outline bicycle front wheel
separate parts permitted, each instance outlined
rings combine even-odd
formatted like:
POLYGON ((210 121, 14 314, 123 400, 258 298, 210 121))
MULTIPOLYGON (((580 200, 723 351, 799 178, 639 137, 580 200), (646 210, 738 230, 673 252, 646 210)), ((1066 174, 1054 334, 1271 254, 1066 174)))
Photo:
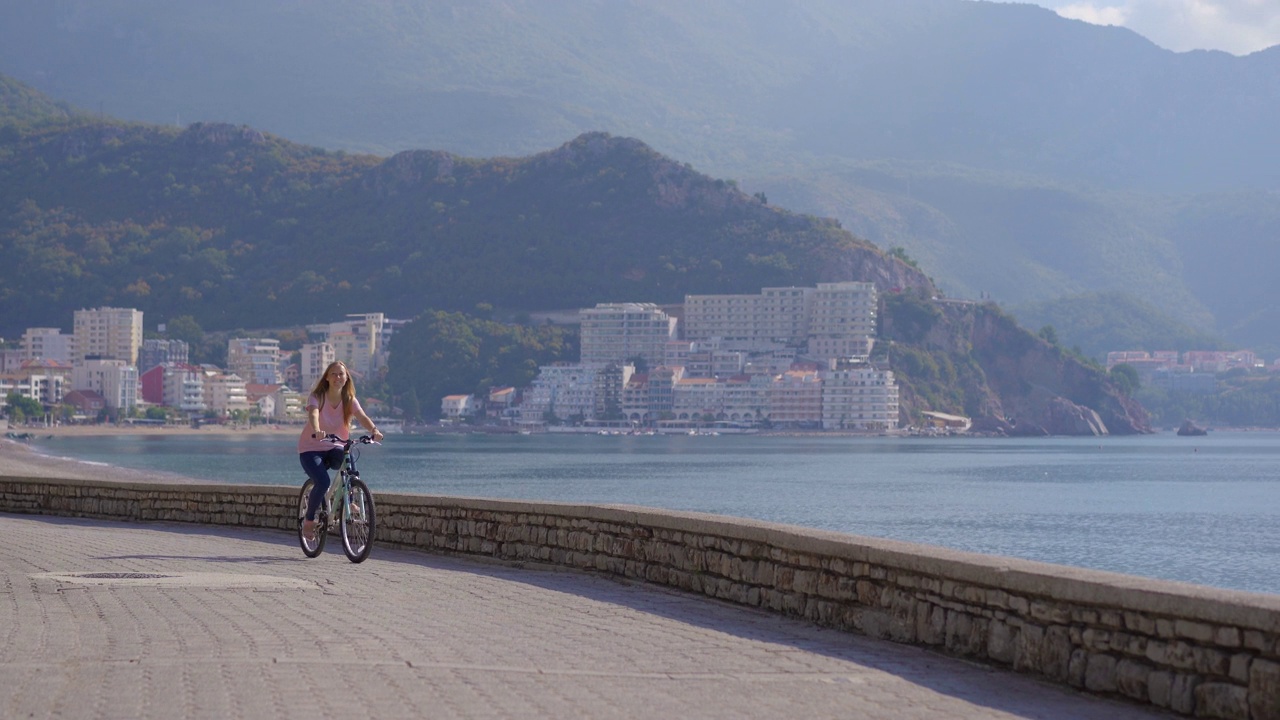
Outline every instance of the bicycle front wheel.
POLYGON ((308 535, 303 533, 303 524, 306 518, 309 502, 309 498, 315 484, 313 480, 307 479, 302 487, 299 498, 297 528, 300 545, 305 555, 310 558, 318 557, 323 550, 327 536, 326 520, 323 507, 316 512, 316 526, 314 532, 308 535))
POLYGON ((344 551, 351 562, 360 563, 369 557, 373 543, 375 526, 375 511, 373 498, 366 485, 360 479, 351 479, 345 499, 345 506, 341 511, 341 535, 344 551))

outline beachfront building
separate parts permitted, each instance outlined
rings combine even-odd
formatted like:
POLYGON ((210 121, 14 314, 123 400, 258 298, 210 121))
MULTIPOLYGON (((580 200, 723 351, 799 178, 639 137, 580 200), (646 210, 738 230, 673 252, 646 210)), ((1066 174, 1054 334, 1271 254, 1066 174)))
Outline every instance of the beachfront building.
POLYGON ((673 384, 672 412, 674 420, 691 424, 708 423, 723 419, 726 384, 710 377, 684 377, 673 384))
POLYGON ((775 427, 816 428, 822 425, 822 403, 823 397, 822 380, 817 370, 790 370, 779 375, 771 384, 768 395, 769 404, 768 419, 775 427))
POLYGON ((283 374, 281 368, 282 357, 279 340, 271 338, 233 338, 228 341, 227 370, 236 374, 247 382, 278 385, 283 383, 283 374))
POLYGON ((203 366, 202 371, 202 400, 205 408, 225 417, 234 412, 250 410, 253 405, 249 402, 246 384, 237 374, 224 372, 214 366, 203 366))
POLYGON ((559 363, 540 367, 538 375, 524 395, 519 422, 523 425, 536 425, 548 422, 595 419, 596 395, 595 390, 598 373, 604 368, 582 364, 559 363))
POLYGON ((21 366, 11 372, 0 373, 0 401, 11 392, 35 400, 47 407, 60 403, 67 392, 71 390, 71 366, 62 362, 46 359, 24 361, 21 366))
MULTIPOLYGON (((135 366, 142 343, 143 329, 143 312, 130 308, 101 307, 94 309, 82 309, 74 312, 72 364, 77 365, 91 358, 123 361, 128 366, 135 366)), ((111 398, 104 395, 110 404, 111 398)))
POLYGON ((27 328, 21 339, 21 357, 23 361, 28 361, 44 359, 57 361, 69 366, 73 363, 75 335, 63 334, 59 328, 27 328))
POLYGON ((468 394, 447 395, 442 399, 441 412, 443 419, 458 420, 474 415, 476 411, 476 404, 474 395, 468 394))
POLYGON ((762 374, 752 375, 743 374, 724 379, 722 418, 735 426, 754 426, 762 422, 769 414, 769 391, 774 381, 774 376, 762 374))
POLYGON ((173 408, 189 414, 202 413, 206 407, 203 396, 203 374, 201 368, 184 363, 166 362, 152 367, 139 375, 139 383, 142 400, 148 404, 173 408))
POLYGON ((635 366, 628 364, 611 363, 599 369, 595 376, 593 392, 595 405, 593 413, 594 418, 601 420, 614 421, 623 419, 623 391, 630 379, 635 373, 635 366))
POLYGON ((112 409, 131 409, 137 404, 139 380, 136 368, 123 360, 87 358, 73 368, 71 384, 74 390, 91 390, 101 395, 107 408, 112 409))
POLYGON ((677 321, 652 303, 600 303, 593 307, 579 310, 581 357, 582 365, 602 366, 612 363, 626 363, 640 359, 648 368, 665 363, 666 344, 675 339, 677 321))
POLYGON ((867 365, 849 365, 842 367, 837 364, 837 368, 822 373, 822 428, 829 429, 871 431, 885 431, 897 427, 899 419, 898 388, 892 372, 867 365))

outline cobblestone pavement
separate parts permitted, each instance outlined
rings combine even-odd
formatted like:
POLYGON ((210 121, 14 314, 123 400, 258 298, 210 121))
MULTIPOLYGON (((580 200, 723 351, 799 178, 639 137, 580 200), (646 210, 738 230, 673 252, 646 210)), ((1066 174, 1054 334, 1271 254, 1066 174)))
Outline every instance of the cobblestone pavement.
POLYGON ((1086 697, 1015 674, 651 586, 582 573, 525 568, 376 547, 367 563, 352 565, 337 551, 306 561, 291 534, 266 531, 0 515, 0 718, 340 717, 485 718, 977 718, 1116 719, 1170 717, 1127 704, 1086 697))

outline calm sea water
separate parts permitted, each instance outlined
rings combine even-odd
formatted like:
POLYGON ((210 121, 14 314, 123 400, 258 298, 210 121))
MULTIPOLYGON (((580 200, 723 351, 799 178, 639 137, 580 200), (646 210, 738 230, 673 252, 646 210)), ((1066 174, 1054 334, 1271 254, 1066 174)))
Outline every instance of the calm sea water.
MULTIPOLYGON (((1126 438, 950 439, 717 436, 505 436, 471 435, 391 436, 383 446, 364 449, 361 472, 374 490, 589 503, 620 503, 730 515, 1236 589, 1280 594, 1280 433, 1257 432, 1182 439, 1171 434, 1126 438)), ((45 453, 123 466, 174 472, 216 482, 300 485, 302 476, 291 436, 145 437, 51 438, 36 444, 45 453)))

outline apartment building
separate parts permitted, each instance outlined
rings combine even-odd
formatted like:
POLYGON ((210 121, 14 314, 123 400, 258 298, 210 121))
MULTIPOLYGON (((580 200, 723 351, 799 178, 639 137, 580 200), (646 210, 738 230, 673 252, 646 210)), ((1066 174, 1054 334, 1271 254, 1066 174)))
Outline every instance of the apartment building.
POLYGON ((204 397, 203 372, 201 368, 184 363, 167 362, 153 366, 139 375, 139 383, 142 400, 149 404, 173 408, 191 414, 203 412, 207 406, 204 397))
POLYGON ((828 370, 822 373, 822 429, 884 431, 897 427, 899 419, 899 392, 892 372, 865 365, 828 370))
POLYGON ((49 358, 24 361, 19 368, 11 372, 0 374, 0 400, 10 392, 16 392, 21 396, 35 400, 48 407, 60 403, 66 393, 71 390, 71 365, 49 358))
POLYGON ((239 376, 248 383, 278 385, 283 383, 283 374, 281 368, 281 351, 279 341, 271 338, 233 338, 228 341, 227 370, 239 376))
POLYGON ((776 427, 814 428, 821 427, 823 415, 822 410, 823 393, 822 380, 818 372, 814 370, 791 370, 783 373, 774 380, 769 389, 768 396, 768 420, 776 427))
POLYGON ((873 284, 861 282, 821 283, 815 288, 765 288, 759 295, 690 295, 685 297, 683 335, 685 340, 702 341, 720 338, 724 348, 758 354, 775 352, 785 347, 804 347, 810 357, 821 358, 867 357, 875 334, 877 295, 873 284))
POLYGON ((769 416, 769 392, 775 376, 760 374, 758 375, 738 375, 724 379, 723 402, 723 411, 724 419, 732 423, 750 426, 761 422, 769 416))
POLYGON ((675 382, 673 386, 672 411, 675 420, 693 422, 724 419, 725 384, 709 377, 685 377, 675 382))
POLYGON ((581 362, 585 365, 603 366, 612 363, 626 363, 639 359, 649 367, 660 365, 665 361, 666 344, 675 339, 677 321, 652 303, 601 303, 592 308, 579 310, 581 353, 581 362))
POLYGON ((839 283, 819 283, 813 294, 807 341, 808 357, 824 359, 865 358, 870 354, 876 331, 876 311, 878 300, 874 285, 866 282, 843 282, 839 283))
POLYGON ((123 360, 90 358, 73 367, 71 384, 73 390, 91 390, 102 396, 108 409, 129 409, 137 405, 139 380, 136 368, 123 360))
POLYGON ((63 334, 59 328, 27 328, 21 339, 21 356, 24 361, 45 359, 57 361, 70 366, 73 362, 75 346, 75 336, 68 334, 63 334))
POLYGON ((184 365, 190 362, 189 351, 189 344, 181 340, 153 339, 147 339, 141 344, 137 366, 142 373, 158 365, 166 363, 174 363, 184 365))
POLYGON ((299 389, 304 393, 309 395, 320 379, 327 367, 338 358, 334 346, 327 342, 303 344, 300 354, 301 358, 299 370, 300 384, 299 389))
POLYGON ((223 372, 215 367, 205 365, 202 369, 202 401, 205 408, 223 416, 229 415, 233 412, 249 410, 252 406, 248 399, 247 386, 243 379, 233 373, 223 372))
POLYGON ((595 391, 598 375, 603 367, 565 363, 540 367, 539 373, 525 394, 520 416, 520 423, 527 425, 543 424, 549 416, 565 420, 576 417, 591 419, 595 417, 596 400, 595 391))
POLYGON ((610 363, 597 372, 594 381, 594 410, 593 415, 596 419, 615 420, 622 418, 623 396, 623 390, 635 372, 635 366, 628 364, 610 363))
POLYGON ((130 308, 102 308, 77 310, 74 314, 72 365, 79 365, 88 358, 119 360, 130 366, 136 366, 143 335, 143 312, 130 308))
MULTIPOLYGON (((404 325, 407 321, 388 320, 383 313, 367 313, 363 314, 348 314, 341 322, 307 325, 308 334, 318 342, 326 343, 332 348, 334 359, 342 361, 357 378, 368 377, 377 372, 386 365, 390 340, 394 330, 404 325)), ((302 371, 304 387, 308 377, 305 365, 302 371)), ((314 379, 320 378, 318 372, 314 379)))

